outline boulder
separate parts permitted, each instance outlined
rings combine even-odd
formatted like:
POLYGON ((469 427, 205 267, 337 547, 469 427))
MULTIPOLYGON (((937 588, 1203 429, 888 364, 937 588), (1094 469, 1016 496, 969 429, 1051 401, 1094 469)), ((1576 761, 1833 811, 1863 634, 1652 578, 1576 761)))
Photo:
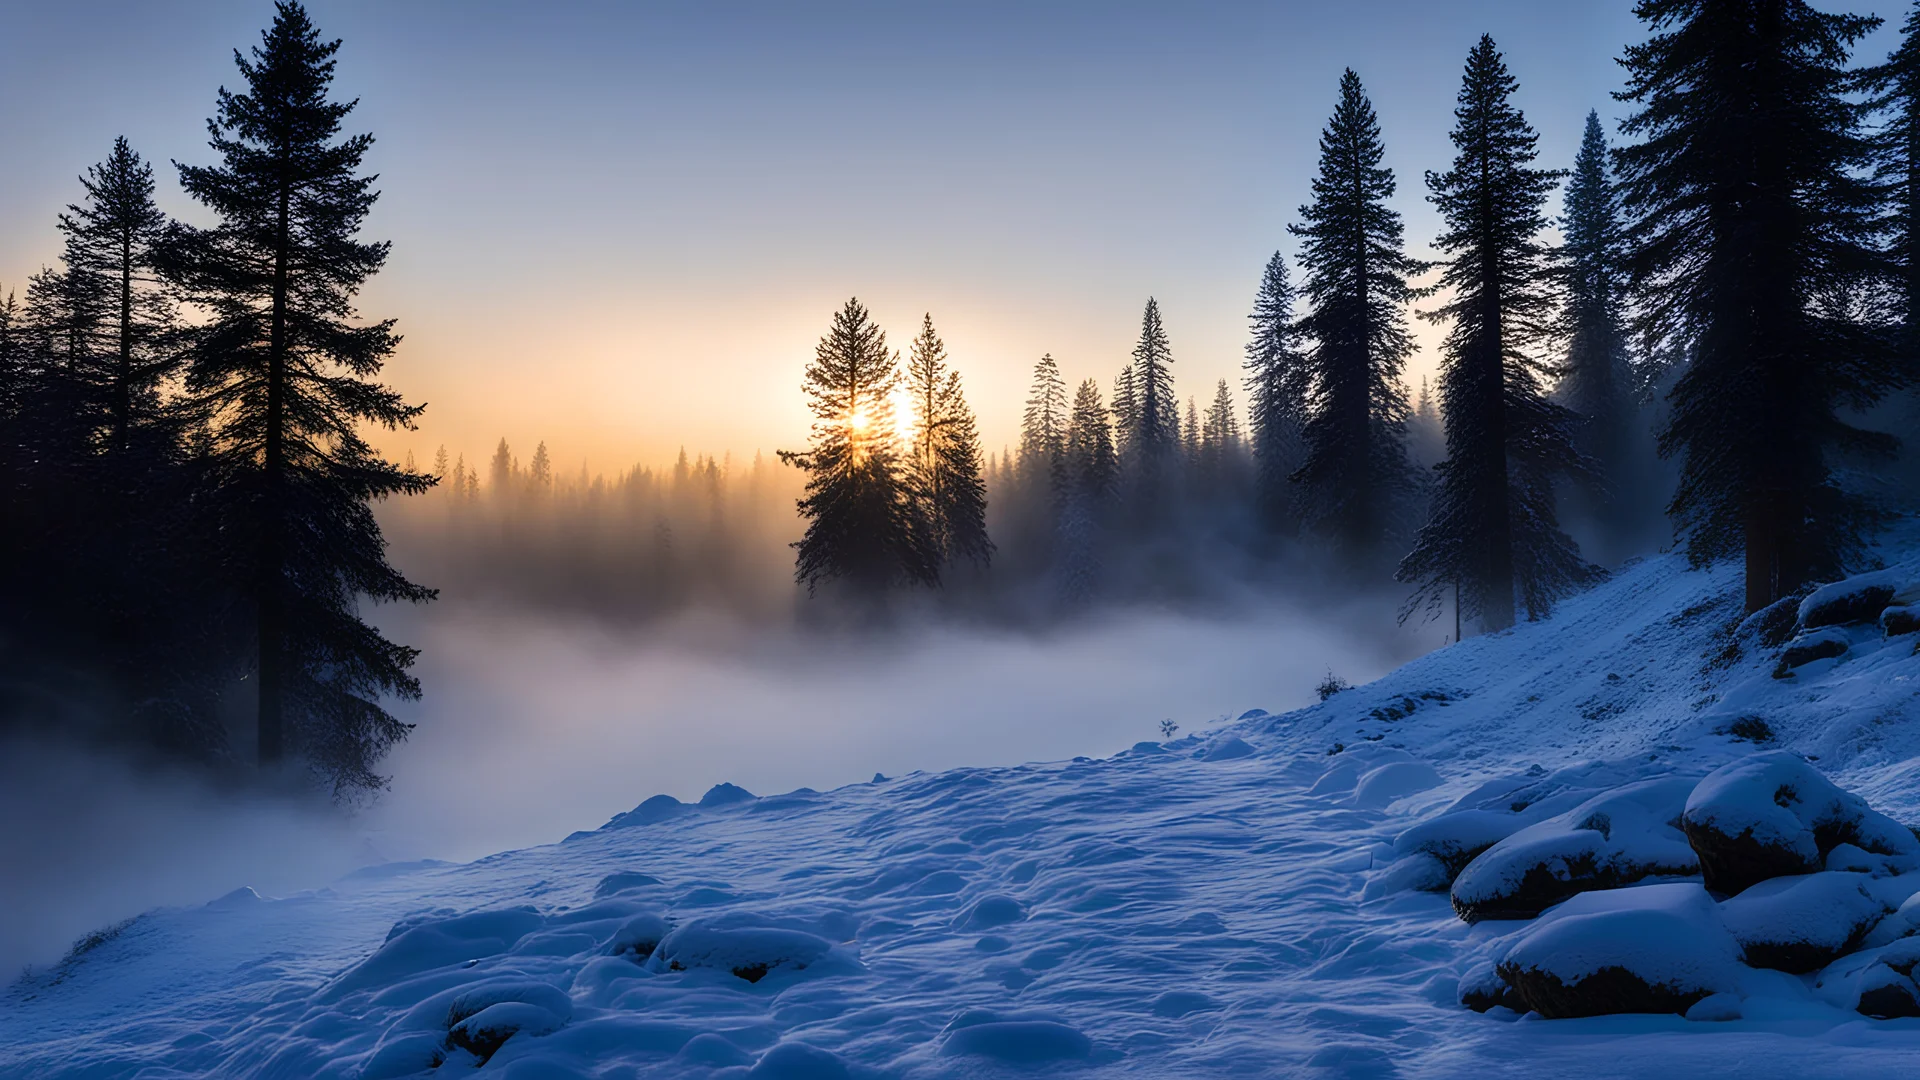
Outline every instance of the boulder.
POLYGON ((615 933, 608 947, 609 955, 626 957, 637 963, 645 963, 671 930, 665 919, 656 914, 644 913, 630 918, 615 933))
POLYGON ((1773 674, 1776 679, 1790 677, 1793 670, 1817 660, 1841 656, 1848 652, 1851 646, 1850 638, 1844 630, 1838 627, 1829 627, 1802 633, 1790 641, 1782 652, 1773 674))
POLYGON ((1863 1015, 1881 1019, 1920 1017, 1920 989, 1909 974, 1896 971, 1885 963, 1876 963, 1860 976, 1860 992, 1856 1010, 1863 1015))
POLYGON ((1577 895, 1515 937, 1495 969, 1530 1009, 1548 1020, 1618 1013, 1683 1013, 1711 994, 1737 991, 1743 968, 1738 944, 1720 921, 1716 905, 1697 883, 1668 883, 1577 895))
POLYGON ((535 1037, 552 1033, 563 1025, 562 1019, 547 1009, 526 1002, 508 1001, 492 1005, 454 1025, 448 1033, 448 1043, 470 1053, 483 1064, 509 1039, 520 1034, 535 1037))
POLYGON ((1693 787, 1693 778, 1671 776, 1637 782, 1596 795, 1567 811, 1521 829, 1491 845, 1462 870, 1451 887, 1452 907, 1463 920, 1532 918, 1551 906, 1584 891, 1617 888, 1656 876, 1682 876, 1697 873, 1697 861, 1684 836, 1672 826, 1693 787))
POLYGON ((1901 872, 1920 867, 1920 842, 1911 831, 1869 808, 1863 800, 1836 787, 1802 758, 1784 750, 1756 754, 1724 766, 1701 781, 1688 798, 1682 824, 1709 890, 1732 896, 1765 879, 1818 872, 1827 853, 1843 843, 1887 859, 1887 869, 1901 872))
POLYGON ((1459 982, 1458 999, 1462 1005, 1476 1012, 1484 1013, 1496 1007, 1504 1007, 1519 1013, 1529 1012, 1529 1007, 1514 988, 1502 978, 1494 965, 1488 962, 1481 962, 1468 971, 1459 982))
POLYGON ((1862 873, 1826 871, 1807 875, 1775 878, 1754 884, 1721 905, 1722 920, 1741 946, 1748 965, 1799 974, 1815 972, 1855 948, 1888 911, 1867 889, 1868 875, 1862 873))
POLYGON ((678 972, 699 969, 713 969, 727 972, 752 984, 776 971, 803 971, 829 955, 831 944, 823 938, 801 930, 766 924, 753 916, 740 914, 695 920, 678 927, 659 941, 646 965, 655 972, 678 972))
POLYGON ((1880 571, 1855 576, 1817 588, 1802 600, 1797 610, 1800 626, 1807 629, 1874 622, 1894 600, 1905 581, 1897 571, 1880 571))
POLYGON ((1880 624, 1885 635, 1891 637, 1920 632, 1920 606, 1910 605, 1900 605, 1886 608, 1880 615, 1880 624))

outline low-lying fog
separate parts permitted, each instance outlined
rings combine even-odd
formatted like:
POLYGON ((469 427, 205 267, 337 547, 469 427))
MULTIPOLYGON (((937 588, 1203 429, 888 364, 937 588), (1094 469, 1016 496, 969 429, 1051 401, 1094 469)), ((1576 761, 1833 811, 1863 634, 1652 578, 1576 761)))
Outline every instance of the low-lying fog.
POLYGON ((321 885, 352 868, 385 859, 470 859, 504 849, 553 842, 664 792, 689 801, 723 780, 761 794, 841 785, 920 770, 1111 754, 1157 734, 1163 718, 1196 732, 1256 706, 1276 712, 1306 704, 1329 669, 1351 682, 1365 681, 1443 641, 1439 625, 1394 629, 1391 597, 1336 606, 1278 607, 1247 615, 1111 614, 1033 634, 927 625, 869 639, 784 630, 746 633, 697 616, 636 630, 447 603, 376 614, 396 638, 421 647, 426 699, 398 710, 418 728, 387 762, 392 789, 350 818, 329 807, 214 793, 193 780, 41 746, 0 746, 0 819, 23 825, 0 833, 0 973, 57 960, 77 936, 158 905, 200 903, 246 884, 269 896, 321 885))

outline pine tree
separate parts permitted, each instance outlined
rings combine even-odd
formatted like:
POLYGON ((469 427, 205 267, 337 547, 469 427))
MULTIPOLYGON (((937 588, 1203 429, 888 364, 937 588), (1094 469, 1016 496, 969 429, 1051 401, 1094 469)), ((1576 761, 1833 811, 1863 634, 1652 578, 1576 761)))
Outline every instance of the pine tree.
POLYGON ((1241 448, 1242 432, 1228 382, 1223 379, 1218 382, 1215 396, 1206 413, 1201 429, 1201 448, 1210 469, 1218 471, 1229 467, 1228 462, 1237 458, 1241 448))
POLYGON ((1404 446, 1405 399, 1399 376, 1413 347, 1402 314, 1413 295, 1406 278, 1424 267, 1403 253, 1403 222, 1387 204, 1397 188, 1391 170, 1380 165, 1384 154, 1377 118, 1357 76, 1349 69, 1342 75, 1339 104, 1321 137, 1319 172, 1312 184, 1314 202, 1301 208, 1302 223, 1289 228, 1302 242, 1300 254, 1310 306, 1300 326, 1315 342, 1307 358, 1314 389, 1303 434, 1305 460, 1294 476, 1304 521, 1355 555, 1376 549, 1388 536, 1415 487, 1404 446))
POLYGON ((850 299, 835 315, 804 375, 804 387, 814 419, 808 451, 779 451, 781 459, 808 472, 806 495, 797 505, 809 525, 797 548, 796 578, 813 592, 823 583, 843 580, 870 597, 897 583, 939 585, 940 561, 927 524, 918 511, 899 451, 890 396, 900 382, 898 356, 888 351, 884 334, 857 299, 850 299))
POLYGON ((1122 467, 1127 467, 1135 458, 1135 436, 1140 426, 1140 412, 1134 370, 1130 364, 1115 377, 1110 410, 1114 433, 1115 450, 1122 467))
POLYGON ((1862 73, 1863 78, 1877 93, 1868 106, 1885 118, 1869 145, 1874 175, 1888 207, 1886 252, 1892 273, 1891 319, 1901 328, 1901 346, 1910 370, 1920 362, 1920 321, 1914 317, 1920 302, 1920 201, 1920 4, 1915 5, 1902 26, 1899 45, 1884 64, 1862 73))
POLYGON ((1566 299, 1559 329, 1567 344, 1563 378, 1559 390, 1560 399, 1581 418, 1579 445, 1606 477, 1618 479, 1626 472, 1634 421, 1623 314, 1622 262, 1624 254, 1617 198, 1608 166, 1606 140, 1597 112, 1588 113, 1583 140, 1566 187, 1562 224, 1566 299))
MULTIPOLYGON (((506 439, 502 437, 498 444, 489 464, 489 480, 492 497, 496 500, 504 500, 514 493, 517 476, 516 460, 511 452, 506 439)), ((684 449, 681 450, 682 462, 684 466, 684 449)))
POLYGON ((1290 531, 1294 520, 1291 475, 1301 466, 1303 450, 1301 439, 1312 382, 1293 317, 1294 293, 1283 257, 1277 250, 1266 265, 1251 317, 1252 337, 1246 348, 1245 383, 1249 396, 1256 511, 1261 527, 1270 537, 1290 531))
POLYGON ((436 478, 444 480, 448 475, 448 455, 446 445, 441 443, 436 452, 433 473, 436 478))
POLYGON ((553 485, 553 473, 550 455, 543 440, 538 444, 534 455, 530 462, 527 479, 529 489, 535 496, 543 496, 551 493, 553 485))
POLYGON ((128 450, 135 423, 156 418, 159 384, 177 369, 177 357, 165 348, 165 336, 173 322, 173 303, 154 272, 169 220, 155 204, 152 170, 121 137, 116 139, 110 156, 80 179, 87 197, 59 216, 59 227, 66 239, 66 259, 71 273, 92 279, 87 291, 99 299, 99 352, 108 446, 121 455, 128 450))
POLYGON ((1203 443, 1199 410, 1195 398, 1190 396, 1187 403, 1186 417, 1178 440, 1185 458, 1190 462, 1196 462, 1201 458, 1203 451, 1203 443))
POLYGON ((1868 407, 1900 382, 1896 350, 1856 320, 1815 308, 1818 300, 1852 288, 1881 265, 1872 249, 1878 193, 1862 175, 1872 149, 1859 131, 1864 106, 1850 97, 1858 76, 1846 68, 1850 46, 1879 23, 1871 17, 1821 12, 1798 0, 1640 0, 1635 13, 1654 30, 1651 39, 1626 49, 1627 88, 1617 96, 1640 107, 1621 130, 1642 140, 1615 151, 1643 329, 1683 347, 1691 359, 1669 393, 1670 419, 1660 438, 1661 453, 1682 459, 1678 485, 1669 510, 1695 563, 1744 553, 1747 608, 1754 611, 1844 567, 1877 519, 1871 504, 1837 484, 1829 458, 1840 451, 1890 456, 1897 441, 1851 425, 1842 411, 1868 407))
POLYGON ((1150 472, 1172 456, 1180 443, 1179 417, 1171 370, 1172 356, 1157 301, 1150 297, 1143 314, 1141 334, 1132 356, 1130 398, 1133 405, 1133 429, 1128 442, 1139 458, 1143 470, 1150 472))
POLYGON ((1030 392, 1023 415, 1020 455, 1022 469, 1033 482, 1044 481, 1049 491, 1057 492, 1065 444, 1068 417, 1064 383, 1055 360, 1047 353, 1035 365, 1030 392))
POLYGON ((1119 467, 1113 443, 1112 425, 1107 408, 1103 405, 1097 383, 1088 378, 1076 390, 1069 421, 1066 448, 1067 471, 1070 488, 1096 510, 1111 501, 1117 490, 1119 467))
POLYGON ((247 90, 221 91, 209 131, 218 166, 179 166, 181 187, 220 218, 210 230, 179 227, 170 238, 163 266, 208 318, 188 338, 189 387, 208 408, 214 423, 213 471, 229 544, 221 558, 255 611, 260 760, 271 765, 289 744, 342 791, 379 785, 372 765, 410 729, 379 705, 381 694, 416 698, 421 685, 408 671, 418 651, 389 641, 358 617, 357 599, 424 602, 436 595, 388 566, 372 500, 429 490, 433 478, 403 471, 380 457, 359 434, 365 425, 411 430, 423 409, 373 381, 399 342, 391 321, 360 323, 353 319, 352 297, 385 262, 389 245, 355 239, 377 196, 371 176, 356 175, 372 136, 336 137, 353 104, 327 100, 339 41, 323 42, 300 4, 283 0, 251 58, 234 55, 247 90))
POLYGON ((1452 323, 1443 351, 1442 388, 1447 450, 1431 515, 1395 576, 1416 585, 1430 606, 1449 588, 1457 587, 1462 612, 1492 632, 1514 623, 1516 589, 1530 619, 1543 616, 1553 601, 1594 576, 1556 521, 1552 480, 1581 464, 1572 442, 1573 414, 1545 397, 1538 347, 1548 338, 1555 300, 1547 250, 1537 238, 1548 223, 1543 208, 1561 173, 1533 168, 1537 137, 1510 99, 1517 86, 1490 36, 1483 36, 1469 55, 1451 137, 1458 152, 1451 171, 1427 176, 1431 197, 1448 226, 1435 245, 1449 256, 1441 283, 1451 298, 1429 317, 1452 323))
POLYGON ((948 369, 946 351, 927 314, 909 353, 906 377, 908 394, 915 411, 910 473, 912 490, 922 503, 922 514, 931 529, 934 546, 942 566, 950 566, 964 559, 982 567, 989 566, 994 547, 986 528, 986 485, 982 475, 982 451, 974 415, 966 402, 958 372, 948 369))

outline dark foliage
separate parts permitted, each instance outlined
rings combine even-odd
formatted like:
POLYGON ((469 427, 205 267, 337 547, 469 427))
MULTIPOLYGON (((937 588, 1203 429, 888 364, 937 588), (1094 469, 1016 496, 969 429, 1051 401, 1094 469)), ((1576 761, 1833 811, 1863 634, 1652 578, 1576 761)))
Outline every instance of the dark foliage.
POLYGON ((1483 36, 1469 56, 1452 135, 1458 154, 1450 172, 1428 175, 1428 185, 1448 227, 1435 245, 1450 256, 1441 282, 1451 299, 1429 316, 1452 324, 1444 345, 1441 386, 1447 449, 1432 512, 1396 576, 1419 587, 1412 605, 1436 609, 1448 588, 1457 586, 1461 610, 1488 630, 1503 630, 1514 623, 1516 598, 1530 619, 1543 616, 1554 600, 1597 576, 1556 523, 1553 486, 1555 477, 1583 466, 1572 441, 1573 413, 1546 399, 1539 347, 1547 337, 1555 303, 1547 251, 1537 238, 1547 223, 1543 209, 1559 173, 1532 168, 1537 137, 1510 99, 1517 85, 1491 39, 1483 36))

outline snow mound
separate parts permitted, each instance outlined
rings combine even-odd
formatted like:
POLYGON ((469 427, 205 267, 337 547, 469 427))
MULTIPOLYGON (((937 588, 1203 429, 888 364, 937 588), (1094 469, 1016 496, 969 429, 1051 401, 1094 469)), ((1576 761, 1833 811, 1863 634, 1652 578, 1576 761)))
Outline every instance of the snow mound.
POLYGON ((1006 1016, 986 1010, 968 1010, 947 1025, 941 1049, 943 1054, 977 1056, 1013 1064, 1038 1065, 1087 1060, 1093 1056, 1093 1041, 1082 1032, 1053 1018, 1006 1016))
POLYGON ((1622 887, 1652 876, 1685 876, 1697 872, 1698 864, 1682 833, 1674 825, 1696 780, 1690 776, 1673 776, 1640 781, 1594 796, 1563 813, 1525 827, 1494 843, 1464 868, 1450 889, 1452 906, 1463 920, 1529 918, 1579 892, 1622 887))
POLYGON ((670 932, 661 939, 648 960, 648 969, 657 972, 680 972, 698 970, 720 970, 749 983, 756 983, 776 972, 803 972, 826 959, 833 950, 832 944, 816 934, 778 925, 743 913, 709 919, 697 919, 670 932))
POLYGON ((1868 807, 1863 799, 1839 788, 1801 757, 1785 750, 1756 754, 1723 767, 1702 780, 1687 800, 1683 821, 1687 838, 1698 856, 1708 889, 1733 895, 1767 878, 1807 874, 1820 870, 1825 855, 1843 843, 1884 859, 1888 870, 1904 872, 1920 868, 1920 844, 1913 832, 1868 807))
POLYGON ((1857 945, 1889 909, 1866 888, 1868 874, 1829 871, 1800 876, 1775 878, 1755 884, 1721 904, 1724 921, 1742 947, 1747 964, 1795 973, 1815 972, 1857 945))
POLYGON ((1549 1019, 1629 1012, 1684 1012, 1711 994, 1737 991, 1742 983, 1741 949, 1703 888, 1695 883, 1668 883, 1577 895, 1515 937, 1498 966, 1499 973, 1532 1010, 1549 1019))

